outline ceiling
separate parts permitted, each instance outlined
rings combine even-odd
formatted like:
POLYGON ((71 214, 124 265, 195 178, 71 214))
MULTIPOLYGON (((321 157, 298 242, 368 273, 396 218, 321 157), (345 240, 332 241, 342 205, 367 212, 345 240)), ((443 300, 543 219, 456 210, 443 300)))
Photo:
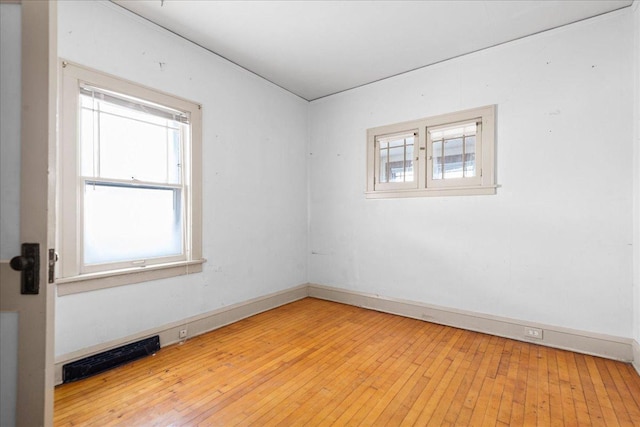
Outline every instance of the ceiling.
POLYGON ((211 51, 307 100, 313 100, 462 55, 629 6, 633 0, 573 0, 499 1, 491 0, 451 1, 269 1, 111 0, 125 8, 211 51))

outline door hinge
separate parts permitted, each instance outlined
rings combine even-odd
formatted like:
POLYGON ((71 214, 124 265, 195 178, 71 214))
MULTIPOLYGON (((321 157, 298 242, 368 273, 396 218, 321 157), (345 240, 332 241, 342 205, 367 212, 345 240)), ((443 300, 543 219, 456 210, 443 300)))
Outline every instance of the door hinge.
POLYGON ((55 264, 58 260, 58 256, 54 249, 49 249, 48 252, 48 283, 54 283, 55 279, 55 264))

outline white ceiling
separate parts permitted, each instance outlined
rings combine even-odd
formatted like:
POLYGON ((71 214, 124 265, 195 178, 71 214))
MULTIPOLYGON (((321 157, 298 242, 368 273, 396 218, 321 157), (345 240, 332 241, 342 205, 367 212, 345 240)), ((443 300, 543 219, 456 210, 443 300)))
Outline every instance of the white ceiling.
POLYGON ((496 1, 492 0, 452 1, 269 1, 111 0, 153 22, 233 62, 307 100, 312 100, 465 54, 602 14, 631 5, 632 0, 576 0, 496 1))

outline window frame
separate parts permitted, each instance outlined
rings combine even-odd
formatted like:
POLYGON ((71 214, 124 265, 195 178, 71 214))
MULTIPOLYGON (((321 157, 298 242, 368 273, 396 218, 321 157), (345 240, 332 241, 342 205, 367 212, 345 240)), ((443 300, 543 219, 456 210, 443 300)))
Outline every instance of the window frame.
POLYGON ((433 126, 427 126, 425 133, 426 135, 426 151, 427 161, 432 165, 431 172, 426 174, 427 184, 427 188, 440 188, 449 187, 447 188, 463 187, 471 185, 482 185, 482 173, 483 155, 476 156, 475 163, 476 175, 472 177, 451 178, 433 179, 433 141, 431 135, 433 131, 445 130, 461 126, 475 121, 476 126, 480 128, 480 132, 476 131, 476 148, 480 147, 480 153, 483 147, 482 140, 482 117, 478 118, 433 126))
MULTIPOLYGON (((193 273, 202 271, 202 206, 202 116, 201 105, 142 85, 62 60, 60 64, 61 70, 59 109, 59 167, 57 245, 60 258, 56 270, 59 295, 98 289, 193 273), (85 265, 82 260, 83 248, 83 209, 82 196, 86 179, 82 174, 80 147, 80 91, 85 85, 143 100, 186 113, 189 117, 189 139, 183 141, 183 182, 180 186, 183 193, 183 254, 155 259, 150 257, 144 260, 85 265)), ((107 179, 114 182, 118 179, 107 179)), ((131 183, 126 184, 132 189, 131 183)))
MULTIPOLYGON (((375 156, 375 167, 378 172, 379 171, 380 161, 380 150, 378 147, 378 141, 381 139, 388 139, 396 136, 407 135, 413 133, 414 137, 414 153, 411 157, 415 157, 415 153, 420 144, 418 129, 410 129, 399 132, 393 132, 376 135, 374 136, 376 145, 375 156)), ((407 182, 392 182, 378 183, 377 185, 381 190, 386 190, 414 189, 418 188, 418 178, 419 172, 421 169, 419 163, 414 160, 413 163, 413 181, 407 182)), ((376 176, 381 175, 377 172, 376 176)))
POLYGON ((411 121, 367 129, 367 148, 366 187, 365 196, 372 199, 381 198, 480 195, 496 195, 495 170, 495 104, 411 121), (480 127, 476 134, 476 176, 465 178, 433 179, 432 150, 430 131, 449 127, 475 121, 480 127), (378 139, 387 135, 407 133, 416 129, 418 145, 414 149, 414 169, 415 187, 376 183, 379 173, 379 154, 378 139))

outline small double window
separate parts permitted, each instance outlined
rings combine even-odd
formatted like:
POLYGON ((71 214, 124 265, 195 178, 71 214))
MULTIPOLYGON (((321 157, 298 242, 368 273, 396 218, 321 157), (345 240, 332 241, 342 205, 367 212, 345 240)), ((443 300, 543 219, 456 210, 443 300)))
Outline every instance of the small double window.
POLYGON ((494 165, 494 139, 495 105, 413 121, 368 129, 367 151, 368 155, 367 174, 367 198, 406 197, 444 195, 495 194, 494 165))

